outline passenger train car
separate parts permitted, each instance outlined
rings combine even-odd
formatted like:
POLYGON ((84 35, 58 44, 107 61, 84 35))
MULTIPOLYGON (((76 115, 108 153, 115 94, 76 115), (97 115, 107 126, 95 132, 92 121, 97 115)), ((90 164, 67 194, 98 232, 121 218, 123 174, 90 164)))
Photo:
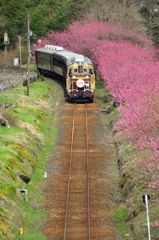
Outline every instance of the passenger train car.
POLYGON ((45 47, 41 48, 35 50, 35 55, 37 67, 40 73, 47 74, 53 73, 58 75, 64 78, 66 82, 66 88, 67 96, 69 100, 79 100, 83 99, 93 101, 94 94, 95 88, 95 77, 94 68, 91 60, 84 56, 67 50, 62 47, 49 45, 45 45, 45 47))

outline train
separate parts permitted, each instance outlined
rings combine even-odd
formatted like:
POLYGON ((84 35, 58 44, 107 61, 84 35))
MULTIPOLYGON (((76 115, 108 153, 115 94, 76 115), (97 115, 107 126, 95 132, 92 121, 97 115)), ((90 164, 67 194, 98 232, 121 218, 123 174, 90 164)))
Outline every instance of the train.
POLYGON ((47 75, 50 74, 54 74, 65 80, 65 84, 67 99, 70 101, 85 100, 93 103, 94 94, 95 90, 95 74, 94 67, 92 61, 88 58, 80 54, 72 52, 60 46, 46 45, 43 47, 35 50, 35 57, 37 68, 41 74, 47 75))

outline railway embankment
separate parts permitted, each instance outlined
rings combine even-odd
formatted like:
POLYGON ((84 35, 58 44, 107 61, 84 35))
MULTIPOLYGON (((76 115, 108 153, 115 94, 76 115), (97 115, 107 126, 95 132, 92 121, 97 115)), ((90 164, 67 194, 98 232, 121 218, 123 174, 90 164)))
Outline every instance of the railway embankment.
POLYGON ((157 240, 159 237, 158 225, 158 221, 159 211, 157 206, 158 200, 158 191, 153 191, 149 189, 146 183, 151 180, 151 172, 147 170, 144 166, 142 168, 142 162, 138 159, 143 159, 149 161, 149 153, 146 149, 141 150, 137 149, 123 134, 116 129, 116 124, 120 117, 118 106, 115 102, 113 98, 108 90, 103 88, 102 81, 97 81, 96 90, 96 94, 99 101, 102 107, 101 111, 103 115, 105 124, 106 144, 109 153, 111 158, 110 167, 110 172, 112 176, 112 187, 114 190, 112 195, 112 199, 116 202, 116 207, 114 210, 113 218, 116 225, 117 231, 119 235, 118 239, 123 240, 136 240, 147 239, 147 229, 146 210, 145 205, 143 202, 143 195, 150 194, 151 198, 149 202, 150 218, 151 228, 151 232, 153 239, 157 240))
POLYGON ((63 93, 60 86, 50 81, 39 81, 31 84, 30 93, 30 97, 26 97, 26 87, 22 86, 21 84, 14 88, 1 93, 0 98, 0 110, 2 122, 4 122, 0 127, 0 202, 0 239, 6 240, 19 239, 19 227, 23 228, 25 239, 46 239, 42 235, 40 231, 45 214, 43 207, 43 202, 42 191, 44 182, 47 175, 45 172, 45 167, 48 156, 53 148, 57 132, 55 127, 56 123, 58 106, 63 93), (25 184, 25 179, 29 178, 29 183, 25 184), (24 181, 20 176, 25 176, 24 181))

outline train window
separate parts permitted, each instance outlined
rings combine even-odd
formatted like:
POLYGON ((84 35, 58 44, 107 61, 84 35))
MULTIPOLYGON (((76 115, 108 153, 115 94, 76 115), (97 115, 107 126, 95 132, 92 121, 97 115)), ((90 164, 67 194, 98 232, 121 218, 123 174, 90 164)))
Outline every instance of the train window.
POLYGON ((78 71, 78 69, 74 69, 74 73, 77 73, 78 71))
POLYGON ((85 74, 87 71, 87 69, 84 69, 85 74))
POLYGON ((93 75, 91 74, 93 74, 93 69, 89 69, 89 74, 93 75))
POLYGON ((69 69, 69 76, 72 76, 72 69, 69 69))

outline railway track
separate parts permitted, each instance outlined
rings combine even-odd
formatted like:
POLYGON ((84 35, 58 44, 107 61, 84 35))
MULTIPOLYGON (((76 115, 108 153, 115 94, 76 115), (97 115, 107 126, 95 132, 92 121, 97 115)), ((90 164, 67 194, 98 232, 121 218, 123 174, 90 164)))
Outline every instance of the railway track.
POLYGON ((70 155, 69 164, 68 179, 67 194, 65 216, 64 229, 64 233, 63 240, 83 239, 91 240, 91 224, 90 201, 90 184, 89 169, 88 146, 88 131, 87 104, 84 104, 82 109, 77 115, 77 106, 78 105, 74 104, 73 112, 72 131, 71 138, 70 155), (76 146, 78 146, 79 142, 84 144, 82 150, 76 150, 76 146), (81 126, 80 124, 85 122, 86 123, 81 126), (80 157, 76 156, 80 154, 80 157))
POLYGON ((114 232, 111 220, 111 212, 112 208, 110 200, 110 196, 111 188, 107 162, 109 158, 105 149, 104 136, 104 131, 98 106, 96 103, 90 104, 70 104, 66 103, 60 110, 59 132, 56 149, 52 157, 49 162, 48 173, 49 177, 45 189, 45 197, 46 201, 45 206, 48 211, 48 218, 43 232, 47 235, 48 240, 117 240, 116 236, 114 232))

